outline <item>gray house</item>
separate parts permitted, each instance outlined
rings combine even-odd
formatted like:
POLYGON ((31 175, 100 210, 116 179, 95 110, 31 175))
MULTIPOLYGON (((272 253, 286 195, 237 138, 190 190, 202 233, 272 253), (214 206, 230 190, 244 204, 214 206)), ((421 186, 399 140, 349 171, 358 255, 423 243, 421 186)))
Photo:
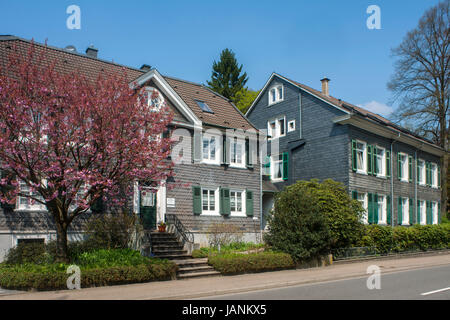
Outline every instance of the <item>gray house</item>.
POLYGON ((275 73, 273 73, 246 114, 250 121, 260 130, 267 129, 269 140, 277 140, 279 144, 277 153, 268 151, 270 155, 264 165, 263 208, 266 213, 273 203, 271 184, 275 185, 278 190, 299 180, 308 180, 314 178, 321 180, 330 178, 341 182, 347 187, 353 198, 359 200, 366 211, 364 222, 369 224, 392 225, 433 224, 439 223, 441 198, 440 181, 440 158, 444 152, 441 148, 424 138, 396 125, 379 115, 331 96, 329 92, 329 78, 322 79, 322 91, 316 90, 275 73))
MULTIPOLYGON (((98 49, 88 48, 86 54, 77 52, 72 49, 62 49, 35 43, 41 50, 47 50, 50 56, 57 59, 62 72, 78 70, 95 79, 99 73, 107 71, 125 72, 130 82, 150 92, 158 91, 158 98, 148 102, 154 106, 164 103, 170 107, 174 114, 174 119, 167 132, 178 141, 175 145, 172 159, 175 163, 175 177, 162 186, 153 186, 151 182, 135 181, 134 197, 130 201, 130 210, 141 217, 146 229, 154 230, 158 221, 170 221, 185 232, 189 233, 195 244, 199 245, 206 244, 208 231, 213 224, 221 224, 234 226, 234 230, 241 230, 245 241, 259 241, 261 228, 260 217, 261 182, 260 163, 256 156, 258 137, 258 132, 242 113, 227 99, 202 85, 162 75, 155 69, 145 65, 140 68, 127 67, 97 58, 98 49)), ((2 204, 0 211, 0 262, 8 249, 23 241, 47 241, 56 239, 55 223, 44 207, 35 203, 26 197, 18 197, 15 205, 2 204)), ((14 36, 0 36, 0 67, 6 67, 9 54, 14 47, 22 54, 26 54, 31 42, 14 36)), ((90 212, 74 220, 73 227, 69 231, 69 240, 77 240, 83 238, 83 231, 90 212)))

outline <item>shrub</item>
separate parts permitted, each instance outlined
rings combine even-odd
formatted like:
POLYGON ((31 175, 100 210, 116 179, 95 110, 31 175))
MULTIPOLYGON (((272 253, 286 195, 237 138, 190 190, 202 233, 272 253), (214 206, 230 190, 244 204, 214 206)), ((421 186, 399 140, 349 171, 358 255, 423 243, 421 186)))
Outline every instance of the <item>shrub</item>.
MULTIPOLYGON (((257 244, 249 242, 233 242, 227 245, 221 246, 220 251, 222 253, 241 252, 254 250, 264 248, 265 244, 257 244)), ((193 250, 192 254, 193 258, 203 258, 207 257, 211 254, 218 254, 218 247, 205 247, 199 249, 193 250)))
POLYGON ((207 235, 208 241, 210 247, 215 247, 227 245, 233 242, 240 242, 243 236, 243 232, 239 227, 225 223, 214 223, 209 226, 207 231, 207 235))
POLYGON ((40 264, 44 263, 51 262, 52 258, 46 251, 46 246, 42 243, 25 243, 20 243, 15 247, 10 249, 6 255, 5 262, 9 264, 20 264, 31 263, 40 264))
POLYGON ((148 264, 150 261, 149 259, 141 255, 140 252, 129 249, 118 249, 112 250, 100 249, 95 251, 80 253, 75 259, 74 264, 81 265, 87 267, 89 266, 96 267, 128 266, 144 264, 148 264))
POLYGON ((269 229, 265 236, 265 242, 275 250, 290 254, 295 261, 308 260, 329 253, 332 242, 332 238, 330 232, 325 216, 321 210, 320 205, 314 196, 304 188, 303 183, 297 183, 287 187, 281 192, 276 195, 273 215, 269 219, 269 229))
POLYGON ((260 272, 285 269, 295 268, 295 262, 289 254, 276 252, 264 252, 260 253, 247 254, 237 253, 229 253, 209 256, 208 263, 218 271, 224 274, 234 274, 254 272, 260 272))

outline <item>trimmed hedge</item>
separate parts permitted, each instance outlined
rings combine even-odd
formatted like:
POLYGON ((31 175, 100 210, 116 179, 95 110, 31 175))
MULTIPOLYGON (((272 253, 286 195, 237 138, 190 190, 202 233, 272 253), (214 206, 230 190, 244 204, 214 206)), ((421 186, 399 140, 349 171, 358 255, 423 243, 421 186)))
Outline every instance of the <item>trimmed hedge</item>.
POLYGON ((261 272, 295 268, 296 264, 289 254, 276 252, 262 252, 260 253, 243 254, 239 253, 229 253, 209 256, 208 260, 208 264, 214 267, 214 269, 224 274, 235 274, 257 272, 261 272))
POLYGON ((370 225, 365 227, 365 234, 357 245, 363 247, 375 247, 377 252, 382 254, 392 252, 419 251, 419 250, 424 251, 432 249, 441 249, 450 248, 450 224, 442 224, 438 225, 415 225, 410 227, 398 226, 393 227, 389 226, 370 225))

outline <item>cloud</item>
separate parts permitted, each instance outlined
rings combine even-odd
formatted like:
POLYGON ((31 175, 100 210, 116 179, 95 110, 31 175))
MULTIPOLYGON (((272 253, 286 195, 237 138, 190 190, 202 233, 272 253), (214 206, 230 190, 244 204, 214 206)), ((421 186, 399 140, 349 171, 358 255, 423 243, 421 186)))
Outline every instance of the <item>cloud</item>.
POLYGON ((391 114, 393 112, 393 108, 383 103, 379 102, 373 100, 373 101, 358 105, 358 106, 374 113, 375 113, 379 114, 383 116, 387 116, 391 114))

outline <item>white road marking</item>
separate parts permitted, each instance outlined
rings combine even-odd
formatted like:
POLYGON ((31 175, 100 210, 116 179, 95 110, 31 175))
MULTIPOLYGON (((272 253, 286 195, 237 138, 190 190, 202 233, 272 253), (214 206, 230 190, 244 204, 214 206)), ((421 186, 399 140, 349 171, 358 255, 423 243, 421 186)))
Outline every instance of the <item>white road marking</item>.
POLYGON ((424 293, 420 294, 424 296, 429 295, 436 293, 442 292, 445 291, 450 290, 450 287, 446 287, 448 288, 445 288, 437 290, 424 293))

